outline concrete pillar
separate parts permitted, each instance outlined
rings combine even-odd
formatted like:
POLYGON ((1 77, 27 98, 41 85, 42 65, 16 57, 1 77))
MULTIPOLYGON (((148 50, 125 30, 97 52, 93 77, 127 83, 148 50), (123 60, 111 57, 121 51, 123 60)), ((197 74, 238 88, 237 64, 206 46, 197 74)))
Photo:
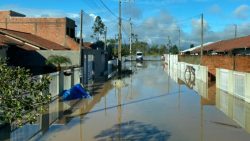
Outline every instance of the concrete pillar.
POLYGON ((75 84, 75 74, 76 76, 75 69, 73 68, 71 68, 71 86, 74 86, 75 84))
POLYGON ((85 74, 86 84, 88 84, 88 78, 89 80, 88 75, 89 72, 88 67, 88 54, 86 54, 86 60, 85 58, 86 68, 86 74, 85 72, 86 76, 85 74))
POLYGON ((10 140, 11 136, 11 128, 10 124, 6 124, 2 126, 0 125, 1 126, 0 129, 0 140, 3 141, 1 140, 5 141, 6 139, 6 141, 10 140))
POLYGON ((43 134, 44 134, 48 131, 49 127, 49 110, 46 110, 48 111, 44 113, 40 116, 41 122, 40 120, 41 124, 40 122, 41 128, 40 126, 42 133, 43 134))
POLYGON ((61 94, 63 92, 64 88, 64 76, 63 71, 60 71, 59 74, 59 94, 61 94))
POLYGON ((5 18, 5 28, 8 29, 8 20, 9 19, 5 18))

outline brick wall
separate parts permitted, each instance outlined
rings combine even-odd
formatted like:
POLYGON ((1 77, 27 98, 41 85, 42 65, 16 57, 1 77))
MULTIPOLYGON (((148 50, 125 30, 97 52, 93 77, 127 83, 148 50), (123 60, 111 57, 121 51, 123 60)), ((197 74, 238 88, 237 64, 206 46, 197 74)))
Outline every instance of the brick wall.
MULTIPOLYGON (((222 68, 226 69, 239 71, 246 72, 250 72, 250 56, 212 56, 203 56, 201 65, 207 66, 208 68, 209 73, 213 75, 214 76, 216 76, 216 68, 222 68)), ((193 64, 197 64, 199 62, 200 58, 200 56, 188 56, 179 55, 179 61, 193 64)))
POLYGON ((79 44, 73 40, 73 39, 68 36, 66 36, 66 46, 70 47, 72 50, 79 50, 79 44))
MULTIPOLYGON (((21 14, 13 11, 0 11, 0 28, 8 29, 11 30, 15 30, 17 31, 30 33, 41 37, 45 39, 49 40, 64 46, 67 46, 73 50, 79 49, 75 47, 76 41, 75 43, 71 43, 67 45, 67 37, 66 39, 67 33, 67 28, 72 29, 71 31, 75 32, 75 21, 72 20, 68 18, 31 18, 24 17, 22 16, 26 16, 21 14)), ((71 35, 73 34, 74 35, 76 33, 70 33, 71 35)), ((74 38, 74 37, 75 36, 71 37, 74 38)))
POLYGON ((226 69, 239 71, 246 72, 250 72, 250 56, 216 56, 203 56, 202 59, 202 65, 208 66, 208 71, 215 76, 216 76, 216 68, 222 68, 226 69))
POLYGON ((13 17, 9 17, 11 18, 4 19, 0 19, 0 28, 6 28, 7 26, 7 29, 13 30, 30 33, 41 37, 46 39, 57 43, 61 45, 65 45, 66 25, 66 19, 64 18, 25 18, 13 17))

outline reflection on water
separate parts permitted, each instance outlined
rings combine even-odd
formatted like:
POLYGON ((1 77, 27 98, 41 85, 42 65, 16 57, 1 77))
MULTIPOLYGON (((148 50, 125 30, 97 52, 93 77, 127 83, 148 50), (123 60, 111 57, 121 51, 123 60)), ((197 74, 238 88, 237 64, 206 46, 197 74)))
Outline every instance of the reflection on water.
POLYGON ((217 89, 216 100, 216 107, 222 111, 222 112, 235 121, 241 126, 239 127, 245 128, 248 133, 250 133, 250 104, 225 92, 222 90, 217 89))
POLYGON ((143 122, 132 121, 128 121, 128 122, 116 124, 112 128, 99 132, 101 133, 97 135, 96 134, 95 139, 100 140, 110 140, 108 139, 115 140, 123 140, 149 141, 167 141, 171 134, 166 131, 160 130, 156 127, 149 124, 141 123, 143 122))
MULTIPOLYGON (((139 65, 135 62, 128 62, 124 65, 133 69, 133 74, 121 80, 127 85, 117 88, 113 86, 114 80, 110 80, 106 82, 99 82, 88 86, 93 95, 91 99, 76 100, 67 102, 61 102, 58 100, 53 101, 49 106, 47 112, 40 116, 36 124, 28 124, 12 132, 7 129, 0 132, 5 134, 5 139, 16 140, 38 140, 45 141, 49 140, 54 141, 68 140, 77 141, 108 140, 159 140, 178 141, 187 140, 194 141, 209 140, 232 141, 238 140, 249 141, 250 136, 245 130, 249 131, 249 105, 241 101, 236 100, 225 95, 217 90, 217 94, 215 96, 216 90, 214 83, 207 83, 205 75, 205 68, 194 66, 195 70, 194 74, 188 72, 184 73, 176 67, 176 70, 168 68, 168 66, 163 65, 159 62, 154 61, 152 62, 144 62, 139 65), (189 74, 193 75, 189 77, 189 74)), ((183 64, 178 67, 184 67, 183 64)))

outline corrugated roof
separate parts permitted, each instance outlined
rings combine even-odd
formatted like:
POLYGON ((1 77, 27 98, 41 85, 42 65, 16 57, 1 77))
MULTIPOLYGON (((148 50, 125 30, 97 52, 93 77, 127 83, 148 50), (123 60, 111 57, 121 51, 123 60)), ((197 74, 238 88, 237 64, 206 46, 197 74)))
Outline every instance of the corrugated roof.
POLYGON ((29 33, 22 32, 0 28, 0 33, 5 36, 3 39, 5 42, 8 41, 8 43, 14 43, 19 42, 18 43, 23 45, 18 47, 22 47, 27 50, 38 50, 33 48, 36 48, 46 50, 70 50, 70 49, 56 43, 45 39, 29 33), (23 42, 24 43, 21 43, 16 40, 19 40, 23 42))

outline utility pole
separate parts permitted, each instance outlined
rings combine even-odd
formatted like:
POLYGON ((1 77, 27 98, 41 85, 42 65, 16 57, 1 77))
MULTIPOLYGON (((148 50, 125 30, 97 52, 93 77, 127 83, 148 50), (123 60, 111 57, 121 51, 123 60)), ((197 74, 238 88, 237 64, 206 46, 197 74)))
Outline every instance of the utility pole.
POLYGON ((79 64, 80 62, 80 66, 81 68, 83 64, 82 60, 83 62, 83 56, 82 52, 83 54, 82 47, 83 42, 82 35, 83 21, 83 10, 81 10, 80 15, 80 37, 79 41, 80 39, 79 43, 80 57, 79 64))
POLYGON ((121 75, 122 63, 121 51, 122 43, 121 27, 122 23, 121 18, 121 0, 119 0, 119 21, 118 25, 119 27, 118 42, 118 75, 121 75))
POLYGON ((179 27, 178 31, 179 35, 179 53, 181 50, 181 31, 179 27))
POLYGON ((105 44, 104 48, 105 52, 107 48, 107 26, 105 26, 105 32, 104 30, 105 35, 105 39, 103 40, 105 40, 105 44))
POLYGON ((132 22, 130 17, 130 58, 132 62, 132 22))
POLYGON ((170 53, 171 41, 169 35, 168 37, 168 45, 167 43, 168 47, 168 68, 170 72, 170 53))
MULTIPOLYGON (((201 57, 202 59, 203 53, 203 46, 204 38, 203 40, 204 36, 204 30, 203 32, 204 28, 203 30, 204 27, 203 14, 202 12, 201 17, 201 53, 200 51, 201 55, 201 57)), ((200 59, 200 64, 201 62, 201 61, 200 59)))
MULTIPOLYGON (((80 39, 79 44, 79 48, 80 52, 79 50, 80 55, 79 60, 80 58, 79 63, 80 67, 84 67, 84 57, 82 45, 83 45, 82 33, 83 25, 83 10, 81 10, 80 15, 80 37, 79 41, 80 39)), ((84 76, 83 78, 84 75, 82 75, 81 83, 83 83, 84 79, 83 80, 84 76)), ((81 70, 83 71, 82 74, 84 74, 84 69, 81 70)))
POLYGON ((237 24, 234 24, 235 30, 235 36, 233 37, 237 38, 237 24))

